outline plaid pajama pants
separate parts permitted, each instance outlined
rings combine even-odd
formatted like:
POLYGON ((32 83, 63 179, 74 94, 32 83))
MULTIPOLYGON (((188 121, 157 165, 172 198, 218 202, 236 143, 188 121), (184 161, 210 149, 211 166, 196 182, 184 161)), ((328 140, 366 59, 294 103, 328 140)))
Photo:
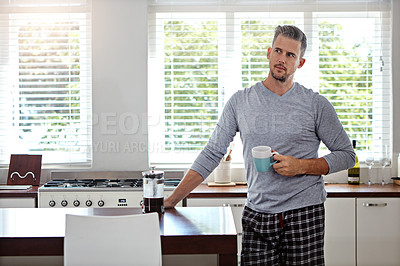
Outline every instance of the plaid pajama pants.
POLYGON ((324 204, 319 204, 276 214, 259 213, 247 207, 243 211, 242 221, 243 231, 241 261, 241 265, 310 265, 314 266, 319 265, 324 265, 324 235, 325 213, 324 204))

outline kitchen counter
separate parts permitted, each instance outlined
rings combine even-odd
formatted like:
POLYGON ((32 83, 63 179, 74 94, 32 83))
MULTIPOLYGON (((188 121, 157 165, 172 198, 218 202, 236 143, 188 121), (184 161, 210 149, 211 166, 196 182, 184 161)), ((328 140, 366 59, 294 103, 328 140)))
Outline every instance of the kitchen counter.
MULTIPOLYGON (((379 184, 370 185, 364 184, 357 185, 341 184, 325 184, 325 188, 328 194, 328 197, 400 197, 400 186, 391 183, 383 186, 379 184)), ((239 185, 228 187, 210 187, 205 184, 201 184, 189 194, 188 198, 209 197, 247 197, 247 185, 239 185)), ((38 194, 38 186, 34 186, 27 190, 0 190, 0 197, 28 197, 37 198, 38 194)))
POLYGON ((13 207, 13 208, 20 207, 29 207, 34 208, 38 206, 38 190, 39 186, 32 186, 31 188, 27 189, 4 189, 4 187, 3 186, 0 190, 0 208, 13 207))
MULTIPOLYGON (((219 265, 237 265, 237 234, 233 217, 230 208, 224 207, 178 207, 174 209, 168 209, 160 218, 162 254, 219 254, 219 265)), ((141 208, 59 208, 55 209, 45 208, 5 208, 0 210, 0 256, 47 256, 63 254, 63 241, 65 233, 65 214, 90 215, 117 215, 140 214, 141 208)))
POLYGON ((356 185, 340 184, 325 184, 325 188, 327 192, 327 197, 355 197, 359 198, 364 197, 400 197, 400 186, 399 186, 392 183, 388 184, 382 186, 381 184, 375 184, 371 185, 365 184, 356 185))
POLYGON ((3 197, 3 198, 20 197, 26 197, 37 198, 39 186, 32 186, 31 188, 27 189, 16 190, 12 189, 9 190, 5 189, 1 189, 0 192, 0 198, 3 197))
MULTIPOLYGON (((370 185, 364 184, 357 185, 341 184, 325 184, 325 188, 327 192, 327 197, 400 197, 400 186, 391 183, 383 186, 379 184, 370 185)), ((247 197, 247 185, 238 185, 231 187, 210 187, 205 184, 201 184, 189 194, 187 198, 212 198, 219 197, 247 197)))

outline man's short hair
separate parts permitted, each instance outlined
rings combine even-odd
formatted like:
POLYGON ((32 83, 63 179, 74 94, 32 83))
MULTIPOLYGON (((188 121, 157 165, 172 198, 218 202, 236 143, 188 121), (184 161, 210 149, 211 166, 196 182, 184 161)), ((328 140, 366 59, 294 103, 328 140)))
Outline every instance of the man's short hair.
POLYGON ((275 32, 273 40, 272 45, 273 46, 276 39, 279 35, 301 42, 301 46, 300 57, 301 59, 304 55, 307 47, 307 39, 305 34, 300 29, 295 26, 291 25, 286 25, 280 26, 280 25, 275 28, 275 32))

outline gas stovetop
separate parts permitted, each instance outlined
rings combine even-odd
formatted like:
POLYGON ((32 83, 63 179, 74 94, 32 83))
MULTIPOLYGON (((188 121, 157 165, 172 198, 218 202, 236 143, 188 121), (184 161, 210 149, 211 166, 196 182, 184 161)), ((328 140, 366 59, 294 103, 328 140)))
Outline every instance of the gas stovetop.
MULTIPOLYGON (((143 184, 143 179, 78 179, 71 180, 69 179, 56 179, 50 181, 46 183, 38 189, 44 191, 44 190, 65 191, 74 190, 76 189, 80 191, 87 190, 87 191, 99 189, 104 190, 102 189, 125 190, 125 189, 132 190, 142 190, 143 184)), ((175 188, 179 183, 182 179, 175 179, 164 179, 164 186, 166 190, 175 188)))
MULTIPOLYGON (((38 202, 39 208, 48 207, 60 208, 61 207, 77 207, 81 208, 90 207, 139 207, 143 198, 143 179, 54 179, 39 187, 38 192, 39 197, 38 202)), ((176 178, 166 178, 164 182, 165 197, 169 195, 178 185, 181 179, 176 178)))
POLYGON ((84 188, 98 188, 117 187, 121 188, 142 187, 143 183, 142 179, 130 179, 118 180, 102 179, 98 179, 68 180, 64 179, 62 180, 53 180, 43 185, 43 187, 52 188, 75 188, 79 187, 84 188))

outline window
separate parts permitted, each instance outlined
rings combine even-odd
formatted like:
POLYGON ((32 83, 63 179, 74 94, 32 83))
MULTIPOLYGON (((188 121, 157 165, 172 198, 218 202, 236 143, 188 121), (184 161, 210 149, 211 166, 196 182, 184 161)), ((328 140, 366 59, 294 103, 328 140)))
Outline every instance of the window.
MULTIPOLYGON (((296 81, 322 94, 333 104, 344 127, 350 138, 357 140, 358 155, 362 161, 367 154, 373 152, 380 153, 384 144, 391 144, 391 1, 294 1, 281 1, 278 5, 272 1, 220 1, 209 1, 203 5, 198 1, 174 1, 173 8, 166 0, 153 3, 149 9, 149 141, 151 163, 191 162, 206 143, 216 124, 225 102, 236 91, 266 78, 269 69, 266 53, 271 44, 275 26, 285 24, 294 24, 306 33, 308 40, 305 65, 295 76, 296 81)), ((235 140, 235 150, 239 152, 232 159, 241 160, 240 140, 235 140)))
POLYGON ((33 1, 14 1, 1 5, 0 20, 1 25, 0 38, 1 45, 0 62, 0 114, 1 118, 0 143, 0 163, 5 164, 9 163, 10 154, 18 153, 33 154, 43 154, 43 164, 86 164, 91 162, 91 35, 90 2, 77 0, 64 3, 51 1, 40 1, 40 5, 33 1))

